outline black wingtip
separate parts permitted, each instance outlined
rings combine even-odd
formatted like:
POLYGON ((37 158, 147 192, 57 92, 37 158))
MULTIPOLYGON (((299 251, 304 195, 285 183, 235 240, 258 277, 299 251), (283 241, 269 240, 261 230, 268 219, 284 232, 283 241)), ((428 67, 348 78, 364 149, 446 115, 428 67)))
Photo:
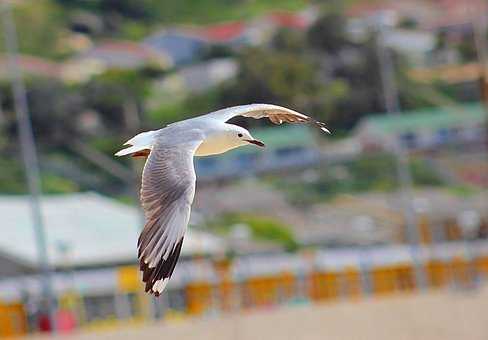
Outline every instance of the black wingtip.
POLYGON ((177 243, 172 251, 166 260, 161 259, 156 265, 155 267, 149 267, 149 264, 145 263, 143 258, 140 259, 140 270, 142 273, 142 280, 145 284, 145 292, 150 294, 154 294, 154 296, 159 297, 162 292, 164 288, 165 284, 164 280, 168 281, 173 272, 180 254, 183 241, 183 237, 181 240, 177 243), (155 284, 160 281, 164 281, 163 282, 161 290, 153 289, 155 284))
POLYGON ((325 123, 318 121, 315 120, 313 121, 320 129, 321 130, 329 134, 331 134, 331 131, 327 128, 325 123))

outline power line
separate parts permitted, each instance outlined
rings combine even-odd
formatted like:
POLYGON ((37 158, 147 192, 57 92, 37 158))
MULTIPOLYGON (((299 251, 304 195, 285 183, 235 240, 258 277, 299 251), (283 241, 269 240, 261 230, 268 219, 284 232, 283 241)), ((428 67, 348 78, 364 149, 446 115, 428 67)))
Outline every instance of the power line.
POLYGON ((19 134, 19 140, 30 197, 30 207, 38 255, 41 283, 43 294, 46 299, 51 328, 55 331, 55 303, 52 285, 51 274, 51 269, 48 260, 48 256, 44 225, 40 204, 41 187, 40 186, 40 175, 36 148, 29 114, 25 88, 20 69, 17 63, 17 53, 18 49, 17 42, 16 30, 10 6, 7 2, 4 2, 2 8, 5 44, 7 50, 9 70, 12 86, 17 123, 19 134))

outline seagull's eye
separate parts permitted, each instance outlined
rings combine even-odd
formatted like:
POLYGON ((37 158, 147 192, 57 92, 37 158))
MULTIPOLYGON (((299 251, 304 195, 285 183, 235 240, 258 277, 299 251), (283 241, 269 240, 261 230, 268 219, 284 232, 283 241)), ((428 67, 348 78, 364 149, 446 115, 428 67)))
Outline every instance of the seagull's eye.
POLYGON ((243 137, 243 134, 242 133, 238 133, 238 137, 243 137))

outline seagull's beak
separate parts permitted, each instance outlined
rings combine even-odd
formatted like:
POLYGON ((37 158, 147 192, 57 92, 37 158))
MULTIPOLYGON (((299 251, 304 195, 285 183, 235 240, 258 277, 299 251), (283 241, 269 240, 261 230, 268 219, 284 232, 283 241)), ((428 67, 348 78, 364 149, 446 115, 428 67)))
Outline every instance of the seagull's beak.
POLYGON ((262 142, 258 140, 245 140, 248 142, 252 144, 254 144, 260 147, 265 147, 265 144, 262 142))

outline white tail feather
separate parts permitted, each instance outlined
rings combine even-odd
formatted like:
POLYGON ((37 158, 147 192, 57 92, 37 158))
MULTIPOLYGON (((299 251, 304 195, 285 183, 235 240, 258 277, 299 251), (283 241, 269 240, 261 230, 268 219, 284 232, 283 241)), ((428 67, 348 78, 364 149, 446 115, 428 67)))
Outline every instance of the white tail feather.
POLYGON ((129 147, 121 150, 116 153, 115 152, 115 156, 123 156, 147 149, 151 150, 154 142, 155 135, 157 131, 153 131, 143 132, 135 136, 123 144, 126 145, 132 145, 129 147))

